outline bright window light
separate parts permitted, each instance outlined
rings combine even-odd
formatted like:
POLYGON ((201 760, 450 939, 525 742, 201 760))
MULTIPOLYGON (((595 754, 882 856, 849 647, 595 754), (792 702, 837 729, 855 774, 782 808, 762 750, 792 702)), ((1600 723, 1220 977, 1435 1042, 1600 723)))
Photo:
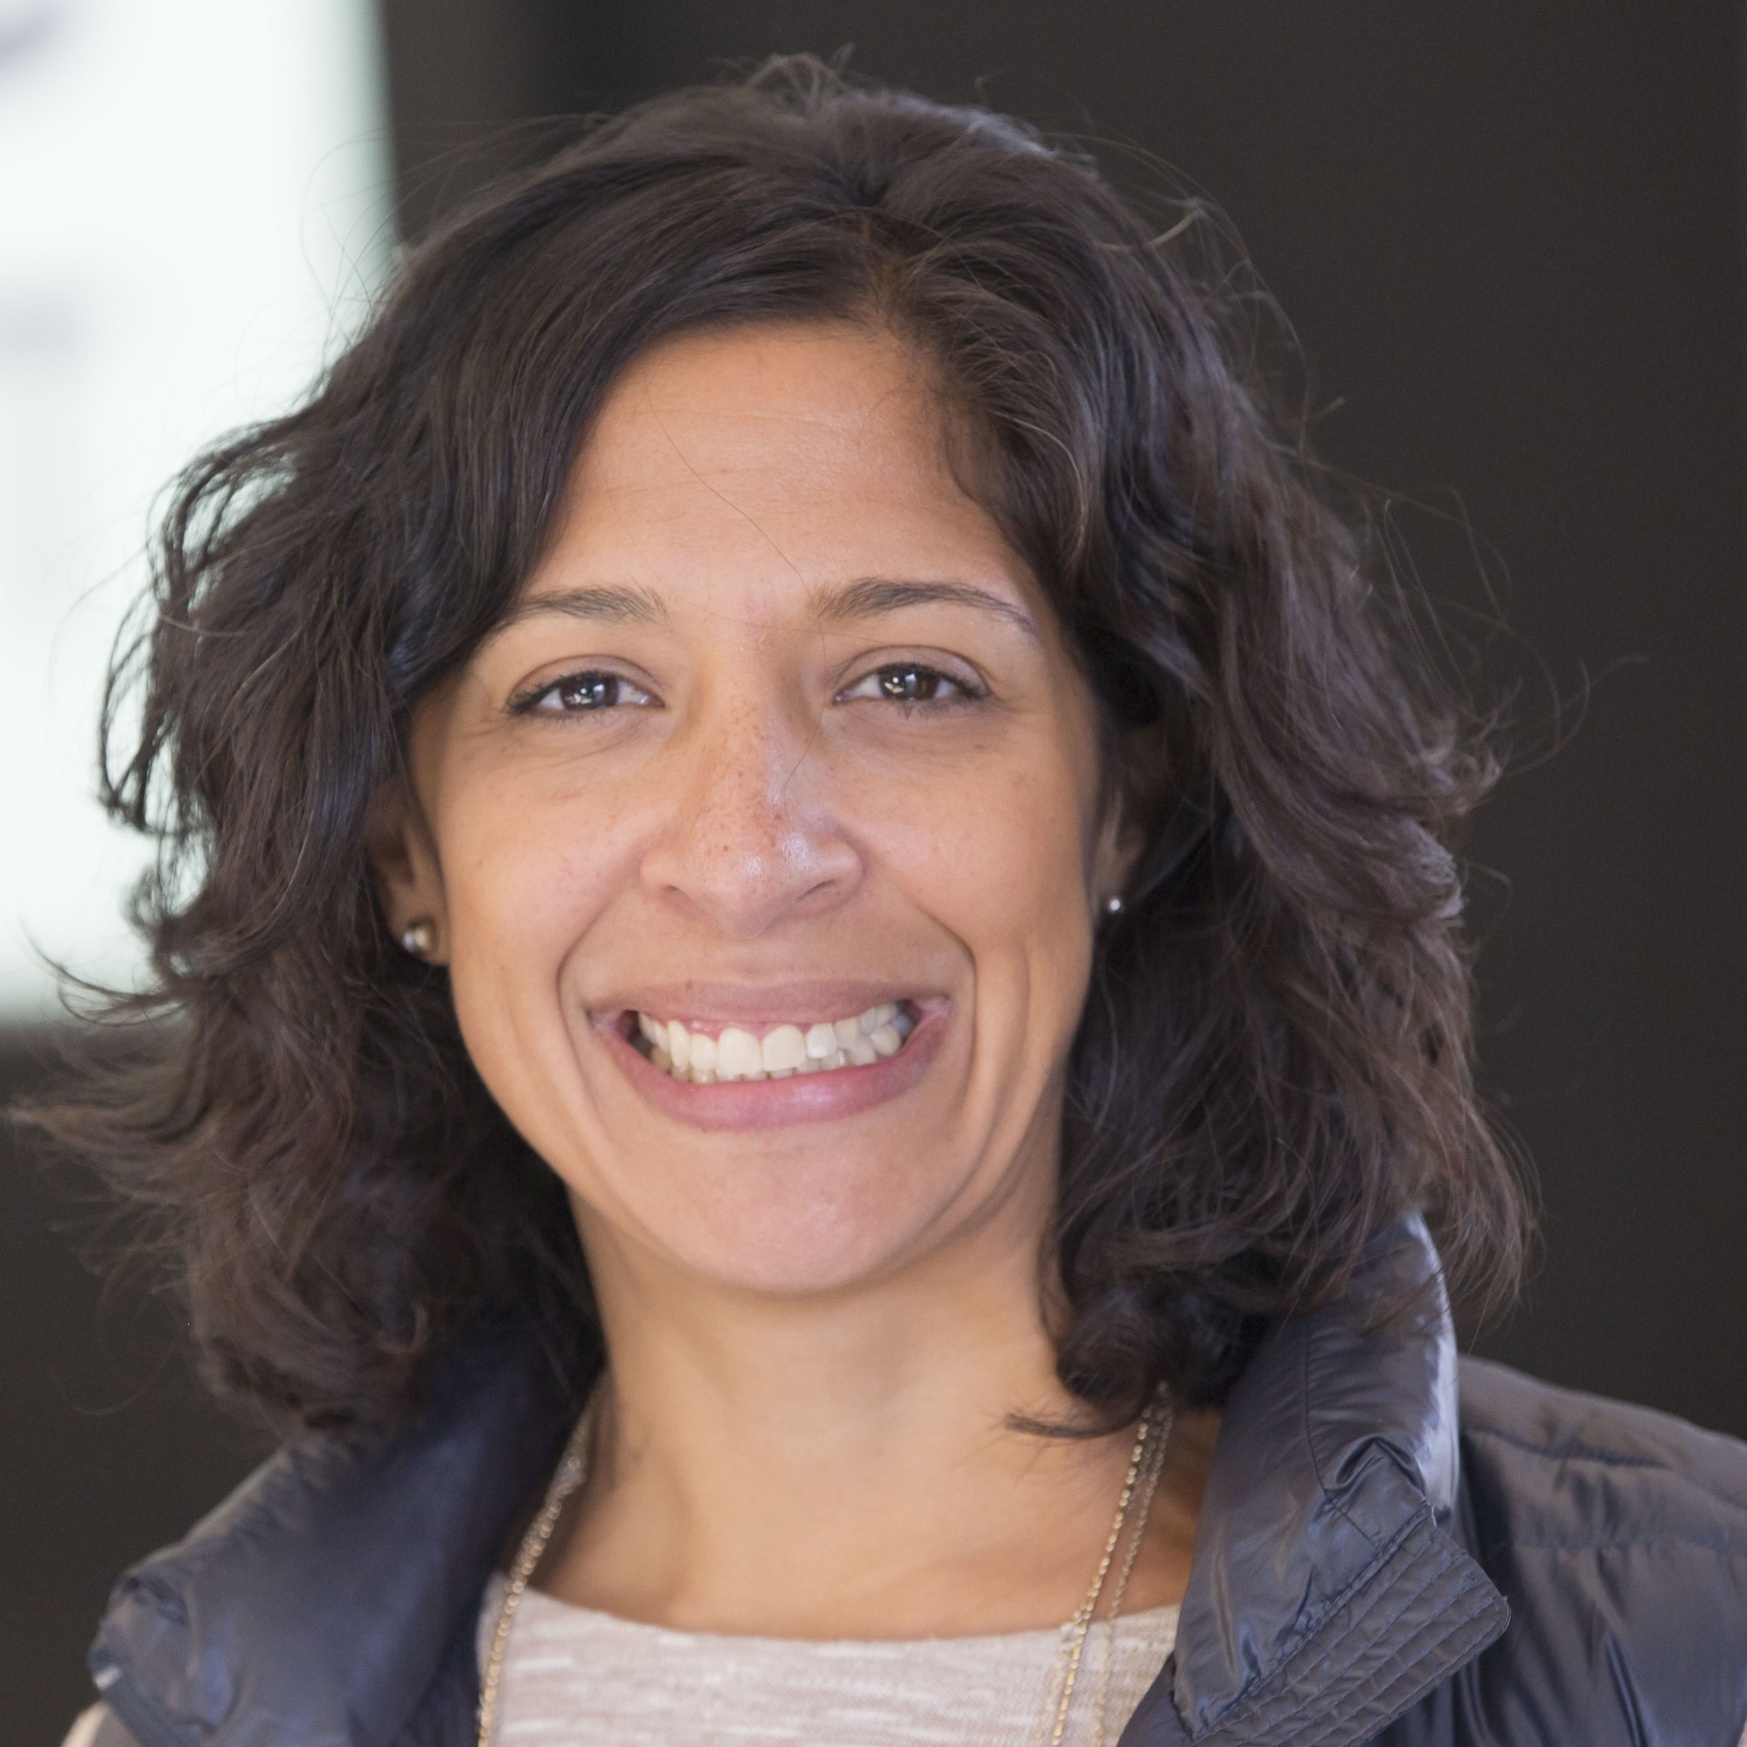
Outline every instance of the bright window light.
POLYGON ((56 987, 39 954, 96 980, 127 985, 138 975, 138 949, 121 919, 122 896, 141 863, 141 848, 107 823, 95 803, 95 720, 102 669, 116 628, 143 585, 146 529, 166 483, 205 441, 293 403, 367 302, 389 259, 388 142, 374 11, 368 0, 0 0, 0 1020, 27 1021, 53 1012, 56 987))

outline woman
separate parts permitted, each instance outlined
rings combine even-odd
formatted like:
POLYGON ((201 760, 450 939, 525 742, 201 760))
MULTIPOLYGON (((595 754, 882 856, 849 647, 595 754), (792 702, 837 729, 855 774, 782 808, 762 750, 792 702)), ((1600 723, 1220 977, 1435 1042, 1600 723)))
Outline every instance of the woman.
POLYGON ((213 1379, 284 1419, 288 1448, 185 1540, 124 1577, 92 1653, 99 1743, 611 1743, 1736 1742, 1747 1714, 1747 1451, 1662 1417, 1573 1397, 1455 1357, 1444 1283, 1481 1300, 1510 1288, 1525 1237, 1521 1194, 1475 1103, 1455 830, 1492 775, 1482 742, 1416 653, 1414 603, 1385 585, 1238 373, 1218 305, 1086 165, 995 116, 859 89, 805 60, 642 106, 489 197, 411 254, 391 295, 306 407, 201 461, 168 518, 153 620, 111 696, 139 698, 109 803, 163 846, 141 913, 154 948, 155 1058, 43 1120, 165 1215, 213 1379))

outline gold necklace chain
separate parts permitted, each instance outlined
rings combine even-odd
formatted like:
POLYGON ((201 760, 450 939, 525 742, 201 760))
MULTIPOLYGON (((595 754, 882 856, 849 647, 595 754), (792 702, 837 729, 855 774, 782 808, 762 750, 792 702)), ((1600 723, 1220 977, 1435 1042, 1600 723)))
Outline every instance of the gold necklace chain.
POLYGON ((1068 1635, 1058 1656, 1055 1680, 1060 1688, 1054 1711, 1047 1737, 1048 1747, 1062 1747, 1086 1641, 1132 1506, 1138 1495, 1140 1503, 1106 1619, 1110 1634, 1101 1670, 1095 1732, 1097 1747, 1102 1747, 1110 1668, 1114 1653, 1115 1622, 1136 1560, 1163 1465, 1174 1418, 1174 1407, 1162 1389, 1141 1419, 1116 1513, 1098 1566, 1085 1599, 1068 1624, 1068 1635))
MULTIPOLYGON (((1061 1686, 1053 1714, 1046 1708, 1044 1718, 1052 1720, 1047 1747, 1062 1747, 1085 1644, 1132 1506, 1141 1500, 1106 1620, 1111 1632, 1101 1671, 1096 1723, 1098 1745, 1102 1747, 1110 1665, 1114 1650, 1114 1623, 1134 1565, 1167 1448, 1174 1413, 1168 1397, 1162 1391, 1140 1421, 1116 1515, 1088 1594, 1070 1621, 1052 1684, 1061 1686)), ((598 1391, 591 1397, 568 1440, 541 1507, 522 1538, 507 1579, 481 1681, 478 1747, 493 1747, 508 1640, 521 1600, 552 1536, 565 1503, 585 1480, 598 1391)))
POLYGON ((494 1747, 502 1671, 511 1628, 525 1590, 553 1533, 564 1504, 586 1478, 588 1466, 587 1450, 599 1394, 596 1388, 572 1432, 539 1511, 522 1538, 506 1582, 481 1683, 478 1747, 494 1747))

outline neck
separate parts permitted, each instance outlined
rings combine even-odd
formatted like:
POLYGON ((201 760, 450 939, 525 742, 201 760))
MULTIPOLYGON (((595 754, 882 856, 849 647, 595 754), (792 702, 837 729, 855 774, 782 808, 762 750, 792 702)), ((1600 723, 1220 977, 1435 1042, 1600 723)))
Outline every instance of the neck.
MULTIPOLYGON (((784 1297, 720 1289, 590 1231, 589 1258, 610 1355, 588 1482, 566 1514, 537 1581, 562 1600, 681 1629, 809 1638, 891 1638, 980 1634, 1059 1625, 1077 1606, 1104 1545, 1132 1448, 1133 1430, 1093 1439, 1049 1439, 1012 1429, 1014 1414, 1072 1424, 1078 1405, 1057 1380, 1037 1282, 1038 1222, 1000 1219, 901 1273, 846 1293, 784 1297)), ((1191 1420, 1178 1440, 1129 1593, 1136 1608, 1179 1599, 1187 1571, 1208 1438, 1191 1420)))

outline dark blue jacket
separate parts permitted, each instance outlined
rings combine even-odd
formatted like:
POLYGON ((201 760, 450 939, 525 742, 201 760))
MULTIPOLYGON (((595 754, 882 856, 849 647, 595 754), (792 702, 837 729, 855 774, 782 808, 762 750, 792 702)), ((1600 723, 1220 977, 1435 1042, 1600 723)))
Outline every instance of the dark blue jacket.
MULTIPOLYGON (((1385 1245, 1350 1302, 1276 1327, 1249 1365, 1228 1404, 1215 1453, 1175 1651, 1121 1737, 1120 1747, 1347 1747, 1738 1747, 1747 1720, 1747 1447, 1661 1415, 1548 1388, 1492 1364, 1458 1360, 1429 1245, 1417 1225, 1385 1245), (1404 1277, 1431 1279, 1421 1315, 1366 1333, 1365 1303, 1404 1277)), ((278 1456, 179 1544, 147 1560, 120 1580, 90 1660, 114 1719, 98 1739, 147 1747, 468 1747, 476 1726, 475 1630, 484 1582, 554 1465, 573 1412, 570 1395, 529 1344, 500 1337, 458 1352, 421 1422, 392 1446, 369 1454, 317 1442, 278 1456)))

